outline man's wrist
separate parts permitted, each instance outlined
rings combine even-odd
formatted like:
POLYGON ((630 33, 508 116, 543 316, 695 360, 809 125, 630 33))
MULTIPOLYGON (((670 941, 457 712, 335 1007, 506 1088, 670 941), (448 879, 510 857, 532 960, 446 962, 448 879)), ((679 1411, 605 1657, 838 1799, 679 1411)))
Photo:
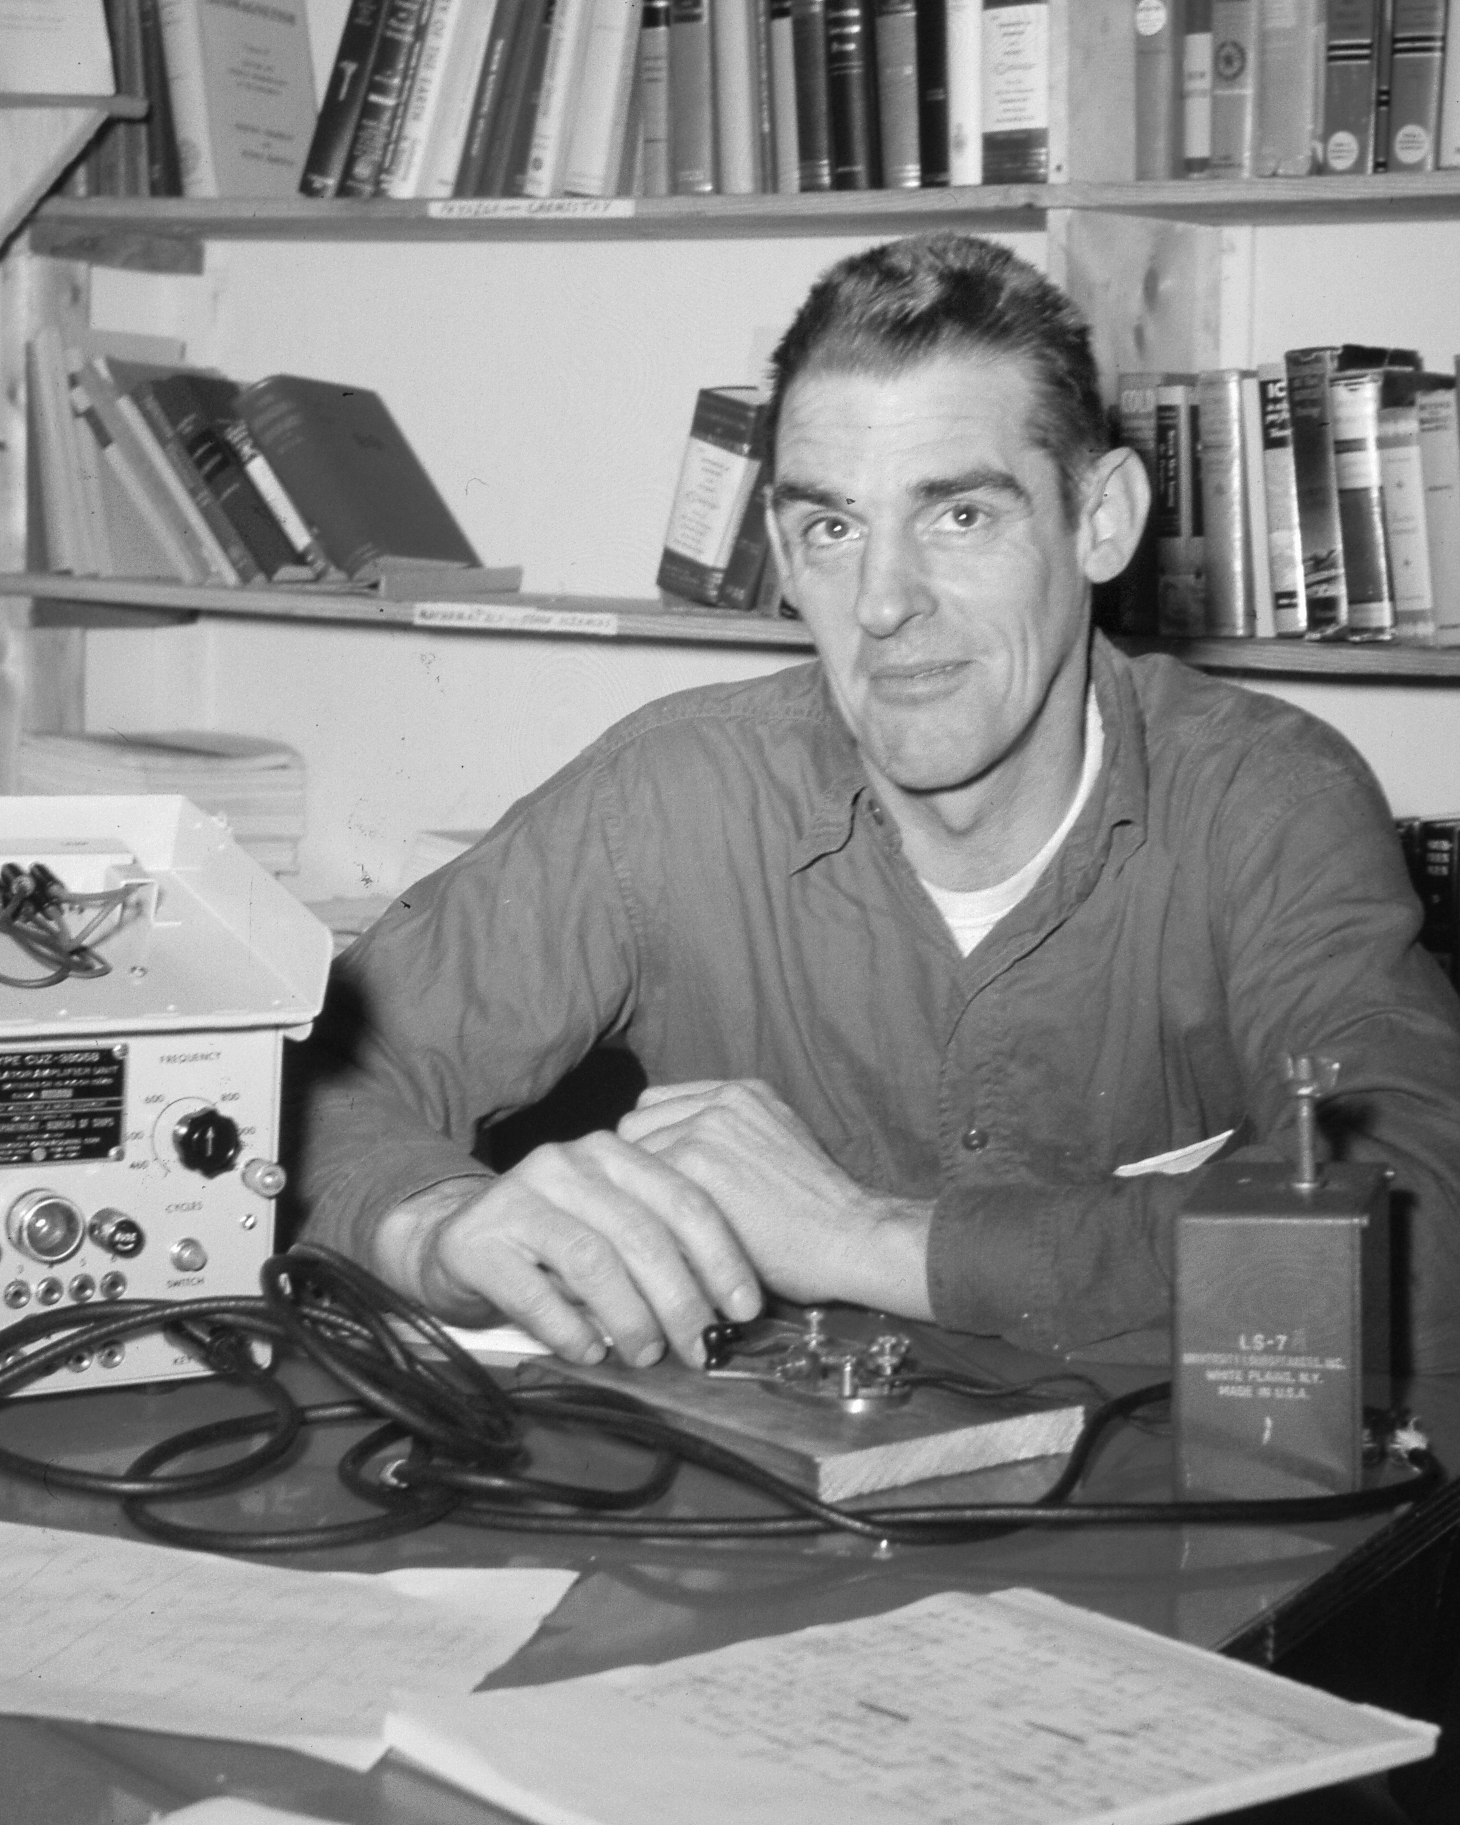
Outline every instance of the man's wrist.
POLYGON ((455 1283, 443 1267, 438 1250, 443 1227, 478 1198, 492 1182, 490 1175, 478 1173, 441 1181, 412 1195, 389 1212, 378 1225, 372 1239, 371 1268, 381 1279, 438 1315, 459 1322, 475 1322, 491 1316, 490 1303, 455 1283))
POLYGON ((866 1192, 860 1222, 853 1227, 857 1242, 844 1260, 848 1286, 842 1296, 855 1304, 912 1319, 931 1320, 932 1311, 928 1282, 928 1255, 933 1202, 866 1192))

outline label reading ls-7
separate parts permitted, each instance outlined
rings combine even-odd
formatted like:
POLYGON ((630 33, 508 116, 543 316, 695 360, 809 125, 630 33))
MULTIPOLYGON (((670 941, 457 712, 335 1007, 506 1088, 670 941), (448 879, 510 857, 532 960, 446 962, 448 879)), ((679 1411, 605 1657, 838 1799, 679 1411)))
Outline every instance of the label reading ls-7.
POLYGON ((125 1048, 88 1047, 53 1050, 0 1050, 0 1166, 49 1160, 82 1161, 107 1158, 121 1149, 125 1104, 125 1048))

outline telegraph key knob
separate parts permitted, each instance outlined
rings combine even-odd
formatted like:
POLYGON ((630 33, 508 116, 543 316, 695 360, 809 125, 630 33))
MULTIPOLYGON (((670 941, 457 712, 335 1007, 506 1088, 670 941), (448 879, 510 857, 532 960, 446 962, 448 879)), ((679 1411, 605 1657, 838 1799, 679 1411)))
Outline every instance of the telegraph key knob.
POLYGON ((215 1108, 206 1107, 179 1120, 173 1131, 174 1147, 183 1166, 209 1179, 220 1176, 234 1165, 241 1151, 242 1139, 237 1124, 215 1108))

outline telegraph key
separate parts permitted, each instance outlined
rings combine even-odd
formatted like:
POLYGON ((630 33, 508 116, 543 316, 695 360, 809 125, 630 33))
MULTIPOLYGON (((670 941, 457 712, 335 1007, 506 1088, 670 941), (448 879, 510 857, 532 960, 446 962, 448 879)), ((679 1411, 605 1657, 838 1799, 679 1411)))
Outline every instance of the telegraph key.
MULTIPOLYGON (((282 1039, 304 1037, 322 1001, 331 950, 329 931, 235 843, 224 825, 179 797, 153 797, 0 798, 0 1352, 7 1328, 37 1309, 120 1300, 256 1295, 259 1266, 272 1251, 274 1202, 285 1184, 277 1153, 282 1039)), ((65 1369, 25 1390, 39 1393, 199 1374, 199 1364, 156 1334, 76 1352, 65 1369)))

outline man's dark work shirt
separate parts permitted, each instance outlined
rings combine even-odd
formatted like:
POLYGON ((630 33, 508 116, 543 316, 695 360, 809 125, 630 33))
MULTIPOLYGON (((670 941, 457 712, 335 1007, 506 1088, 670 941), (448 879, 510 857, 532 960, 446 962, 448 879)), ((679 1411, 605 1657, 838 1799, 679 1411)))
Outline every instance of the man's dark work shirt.
POLYGON ((1277 701, 1205 678, 1162 656, 1128 660, 1096 636, 1092 672, 1106 740, 1100 777, 1068 837, 1036 887, 965 960, 903 855, 814 664, 664 699, 631 716, 514 808, 476 849, 412 889, 341 962, 342 988, 365 1016, 354 1068, 314 1098, 302 1184, 314 1235, 369 1258, 370 1227, 410 1193, 481 1168, 469 1155, 477 1126, 537 1100, 604 1035, 626 1039, 652 1083, 761 1077, 799 1112, 837 1163, 869 1188, 936 1201, 929 1256, 930 1301, 941 1323, 1046 1349, 1069 1349, 1167 1321, 1173 1218, 1191 1179, 1113 1176, 1118 1168, 1235 1128, 1240 1141, 1292 1144, 1283 1055, 1309 1050, 1341 1061, 1337 1116, 1347 1157, 1391 1163, 1408 1238, 1413 1356, 1426 1367, 1460 1367, 1460 1002, 1415 941, 1419 918, 1383 795, 1358 755, 1329 727, 1277 701))

